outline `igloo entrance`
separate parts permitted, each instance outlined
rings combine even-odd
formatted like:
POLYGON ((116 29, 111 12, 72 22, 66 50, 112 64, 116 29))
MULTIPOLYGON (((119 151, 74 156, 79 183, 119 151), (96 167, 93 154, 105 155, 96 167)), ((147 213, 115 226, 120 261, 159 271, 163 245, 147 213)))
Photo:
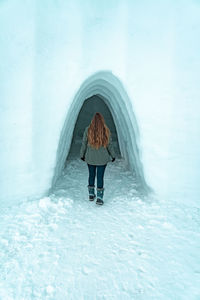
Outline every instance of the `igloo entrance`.
POLYGON ((116 132, 116 151, 118 148, 118 154, 124 159, 126 167, 133 172, 137 180, 139 186, 144 193, 148 192, 152 189, 147 185, 144 175, 143 166, 140 157, 140 149, 138 144, 139 138, 139 130, 133 110, 132 103, 127 94, 120 80, 109 71, 100 71, 91 76, 83 82, 83 83, 72 100, 69 108, 61 134, 57 150, 57 154, 54 174, 50 191, 52 190, 65 167, 67 162, 67 158, 79 151, 80 143, 74 151, 73 148, 77 146, 73 144, 73 140, 78 134, 79 144, 80 142, 81 132, 83 127, 89 123, 87 119, 84 118, 78 119, 81 114, 81 109, 86 109, 83 104, 86 99, 95 100, 91 97, 97 97, 99 101, 104 101, 112 117, 115 128, 114 132, 116 132), (79 122, 83 122, 83 119, 86 123, 81 125, 79 122))
POLYGON ((100 112, 104 117, 106 123, 110 130, 112 135, 113 145, 116 153, 116 157, 121 157, 121 155, 119 147, 118 139, 116 127, 114 123, 112 115, 108 107, 101 96, 97 95, 95 95, 85 100, 81 109, 78 116, 75 127, 74 126, 73 136, 70 148, 65 164, 66 166, 68 158, 69 159, 73 159, 79 157, 80 150, 82 139, 83 134, 85 127, 89 125, 95 113, 96 112, 100 112))

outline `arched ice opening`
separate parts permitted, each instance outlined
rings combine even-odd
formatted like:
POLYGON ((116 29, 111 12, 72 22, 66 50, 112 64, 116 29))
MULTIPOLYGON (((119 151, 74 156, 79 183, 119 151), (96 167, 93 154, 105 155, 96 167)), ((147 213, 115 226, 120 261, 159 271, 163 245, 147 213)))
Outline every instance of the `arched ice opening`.
POLYGON ((127 168, 134 173, 138 182, 138 185, 143 192, 147 193, 150 189, 147 184, 144 176, 143 167, 140 157, 139 140, 139 131, 136 119, 133 111, 131 102, 120 80, 109 71, 100 71, 91 76, 83 82, 83 83, 76 94, 68 111, 61 134, 57 151, 55 170, 52 182, 52 189, 55 185, 57 180, 61 175, 66 163, 66 159, 68 156, 70 149, 74 131, 77 119, 85 100, 95 95, 99 97, 104 101, 112 115, 113 120, 116 128, 120 152, 122 157, 125 161, 127 168))

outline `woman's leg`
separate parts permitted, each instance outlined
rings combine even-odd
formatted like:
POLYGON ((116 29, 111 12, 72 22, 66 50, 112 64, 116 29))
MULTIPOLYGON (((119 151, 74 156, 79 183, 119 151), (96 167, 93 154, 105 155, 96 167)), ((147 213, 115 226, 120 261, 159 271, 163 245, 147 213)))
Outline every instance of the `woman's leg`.
POLYGON ((88 166, 89 172, 88 185, 91 186, 91 187, 95 185, 96 168, 96 166, 94 165, 87 164, 88 166))
POLYGON ((100 165, 102 166, 97 166, 97 188, 98 188, 102 189, 104 185, 104 174, 106 166, 107 165, 100 165))

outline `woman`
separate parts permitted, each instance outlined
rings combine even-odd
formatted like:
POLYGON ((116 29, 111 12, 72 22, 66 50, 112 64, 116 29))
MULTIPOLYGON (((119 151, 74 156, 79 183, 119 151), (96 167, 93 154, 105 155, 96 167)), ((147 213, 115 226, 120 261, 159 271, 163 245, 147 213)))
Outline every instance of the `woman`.
POLYGON ((101 205, 103 204, 104 184, 103 177, 104 179, 104 174, 107 163, 111 161, 111 159, 113 163, 115 159, 115 154, 112 142, 111 134, 109 129, 106 125, 103 117, 100 113, 96 113, 93 118, 89 126, 85 128, 83 136, 82 145, 80 151, 80 157, 82 160, 87 162, 89 173, 88 185, 89 199, 91 202, 96 198, 95 191, 95 183, 96 169, 97 171, 97 197, 96 204, 101 205))

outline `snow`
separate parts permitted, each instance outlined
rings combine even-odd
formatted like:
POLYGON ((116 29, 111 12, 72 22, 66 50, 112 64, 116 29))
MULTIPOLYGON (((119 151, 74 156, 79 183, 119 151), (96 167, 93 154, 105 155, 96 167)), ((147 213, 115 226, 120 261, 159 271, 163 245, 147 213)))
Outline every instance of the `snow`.
POLYGON ((200 207, 181 202, 177 199, 172 201, 143 195, 137 189, 138 182, 131 172, 127 170, 123 159, 118 159, 113 163, 109 163, 105 172, 105 186, 104 205, 100 207, 88 200, 87 182, 88 172, 86 164, 78 159, 69 161, 52 194, 37 200, 24 202, 1 211, 0 226, 0 298, 5 300, 38 299, 138 299, 182 299, 197 299, 200 295, 200 267, 199 254, 200 242, 199 219, 200 207))
POLYGON ((200 87, 199 83, 200 73, 199 37, 200 33, 200 1, 157 1, 120 1, 81 1, 26 1, 8 0, 0 2, 0 92, 0 166, 0 299, 138 299, 198 299, 200 295, 199 235, 200 159, 200 87), (87 200, 87 167, 78 157, 82 133, 91 116, 87 107, 89 101, 94 113, 96 107, 105 115, 114 137, 117 159, 115 163, 108 166, 105 176, 105 203, 101 208, 87 200))

